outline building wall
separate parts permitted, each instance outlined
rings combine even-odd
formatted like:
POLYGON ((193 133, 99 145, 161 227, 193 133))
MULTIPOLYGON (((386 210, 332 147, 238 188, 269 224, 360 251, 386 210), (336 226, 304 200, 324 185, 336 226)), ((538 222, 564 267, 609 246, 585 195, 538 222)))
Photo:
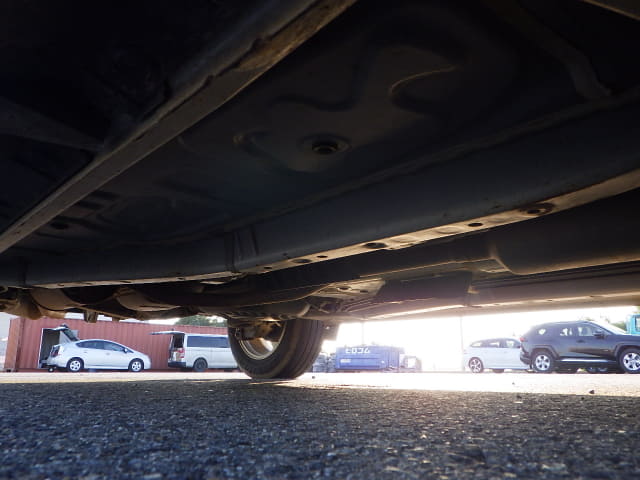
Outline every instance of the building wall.
POLYGON ((75 319, 61 319, 45 318, 38 320, 33 320, 22 318, 11 319, 4 370, 13 371, 38 368, 38 360, 43 329, 59 327, 63 322, 73 330, 77 330, 79 339, 104 339, 111 340, 147 354, 151 358, 152 370, 167 370, 168 350, 170 335, 150 335, 151 332, 174 330, 182 331, 188 333, 226 334, 228 329, 220 327, 207 327, 176 325, 172 326, 127 322, 101 321, 90 323, 75 319))

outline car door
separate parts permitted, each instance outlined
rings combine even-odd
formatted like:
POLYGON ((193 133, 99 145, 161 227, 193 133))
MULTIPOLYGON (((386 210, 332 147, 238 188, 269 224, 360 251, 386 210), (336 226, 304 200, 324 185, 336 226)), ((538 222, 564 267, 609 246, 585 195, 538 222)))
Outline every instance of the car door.
POLYGON ((521 368, 525 367, 524 363, 520 359, 520 342, 514 339, 507 338, 501 340, 501 349, 503 352, 502 356, 503 360, 503 364, 504 368, 521 368))
POLYGON ((104 367, 118 369, 128 368, 131 354, 127 354, 124 346, 113 342, 105 341, 103 342, 104 356, 104 367))
POLYGON ((490 339, 482 341, 481 354, 481 359, 486 369, 487 368, 502 368, 500 366, 502 362, 501 358, 500 339, 490 339))
POLYGON ((214 357, 215 366, 221 368, 235 368, 237 365, 234 358, 230 348, 229 342, 227 337, 214 337, 213 357, 214 357))
POLYGON ((582 357, 592 357, 613 359, 616 342, 616 337, 603 329, 595 325, 587 323, 581 323, 576 326, 577 335, 575 349, 576 354, 582 357), (596 332, 601 332, 603 335, 596 335, 596 332))
POLYGON ((104 361, 104 353, 102 340, 88 340, 77 343, 76 347, 78 351, 78 355, 83 361, 85 368, 95 368, 100 366, 104 361))
POLYGON ((199 358, 204 358, 210 368, 214 365, 214 360, 212 356, 213 345, 212 342, 212 337, 205 335, 188 335, 186 338, 186 359, 187 366, 193 366, 194 362, 199 358))
POLYGON ((559 326, 554 332, 554 337, 553 345, 558 355, 564 358, 578 358, 585 355, 580 353, 579 352, 579 340, 577 326, 575 323, 567 323, 559 326))

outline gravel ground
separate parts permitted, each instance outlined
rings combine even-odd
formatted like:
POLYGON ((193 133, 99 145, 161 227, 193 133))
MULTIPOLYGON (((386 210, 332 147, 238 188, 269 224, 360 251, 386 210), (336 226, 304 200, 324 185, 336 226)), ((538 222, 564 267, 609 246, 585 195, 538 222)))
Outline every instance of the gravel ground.
POLYGON ((373 387, 313 384, 311 380, 300 382, 258 382, 246 379, 201 377, 176 380, 74 382, 70 383, 0 383, 0 478, 43 479, 79 478, 85 480, 114 479, 308 479, 319 478, 366 479, 625 479, 640 478, 640 432, 636 398, 593 394, 571 395, 507 392, 465 392, 392 389, 373 387))

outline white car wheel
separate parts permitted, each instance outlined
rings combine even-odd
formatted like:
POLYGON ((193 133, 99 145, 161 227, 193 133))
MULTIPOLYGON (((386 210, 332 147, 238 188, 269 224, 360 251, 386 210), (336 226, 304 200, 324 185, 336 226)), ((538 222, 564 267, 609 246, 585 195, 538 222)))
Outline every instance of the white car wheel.
POLYGON ((484 369, 483 363, 479 358, 475 357, 471 359, 470 360, 468 364, 468 365, 472 373, 481 373, 485 370, 484 369))
POLYGON ((144 364, 142 360, 138 359, 135 359, 130 362, 129 367, 129 371, 134 372, 141 372, 144 368, 144 364))
POLYGON ((71 359, 70 359, 67 364, 67 370, 74 373, 79 372, 84 368, 84 365, 82 359, 75 357, 71 359))

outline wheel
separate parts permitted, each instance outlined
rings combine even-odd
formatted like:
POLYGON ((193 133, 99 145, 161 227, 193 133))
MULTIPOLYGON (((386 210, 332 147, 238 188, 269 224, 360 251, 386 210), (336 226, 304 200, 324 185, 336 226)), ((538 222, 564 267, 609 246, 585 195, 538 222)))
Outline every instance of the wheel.
POLYGON ((483 362, 478 358, 474 357, 469 360, 469 361, 468 365, 472 373, 482 373, 484 370, 483 362))
POLYGON ((248 329, 229 327, 229 340, 231 349, 239 368, 249 376, 255 378, 276 378, 291 379, 299 376, 309 369, 320 352, 324 334, 324 326, 323 321, 299 319, 294 319, 281 322, 274 322, 261 328, 250 328, 251 331, 259 331, 260 335, 253 338, 247 338, 248 329))
POLYGON ((504 371, 504 369, 493 369, 491 370, 495 373, 503 373, 504 371))
POLYGON ((71 359, 70 359, 67 364, 67 371, 72 372, 77 372, 81 371, 84 367, 83 360, 79 358, 75 357, 71 359))
POLYGON ((555 362, 549 351, 545 350, 542 350, 535 353, 532 359, 532 366, 535 372, 540 373, 550 373, 554 370, 555 366, 555 362))
POLYGON ((629 373, 636 374, 640 373, 640 349, 636 348, 626 348, 621 354, 619 358, 619 363, 621 367, 625 372, 629 373))
POLYGON ((141 360, 136 358, 131 361, 129 365, 128 370, 132 372, 140 372, 145 369, 144 368, 144 362, 141 360))
POLYGON ((193 367, 193 371, 198 372, 204 372, 207 370, 208 366, 206 360, 202 358, 199 358, 194 362, 193 367))

